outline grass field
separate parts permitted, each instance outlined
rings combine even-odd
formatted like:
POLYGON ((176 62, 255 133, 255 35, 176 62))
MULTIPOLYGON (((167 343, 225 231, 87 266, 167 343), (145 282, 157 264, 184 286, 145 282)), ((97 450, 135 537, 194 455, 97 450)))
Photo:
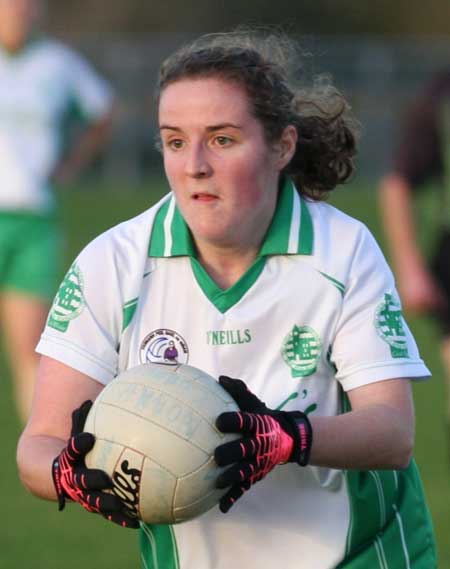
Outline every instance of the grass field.
MULTIPOLYGON (((96 516, 87 514, 77 507, 68 506, 64 513, 57 513, 55 503, 46 503, 28 495, 21 487, 17 477, 15 462, 15 448, 20 429, 13 407, 9 376, 4 357, 0 353, 0 427, 1 431, 0 458, 0 494, 3 505, 2 511, 3 521, 0 533, 0 569, 133 569, 139 567, 136 533, 130 530, 122 530, 96 516)), ((417 415, 417 431, 416 458, 420 467, 438 538, 441 569, 450 568, 450 544, 448 537, 450 530, 450 450, 446 438, 444 416, 444 392, 443 373, 438 354, 438 334, 433 322, 427 319, 417 319, 409 321, 420 347, 422 354, 434 375, 432 381, 414 386, 417 415)), ((62 202, 62 219, 67 231, 66 264, 91 238, 111 225, 135 215, 153 203, 164 191, 159 183, 148 183, 148 188, 83 190, 64 195, 62 202)), ((382 242, 372 191, 349 186, 339 191, 333 202, 345 211, 364 221, 382 242)))

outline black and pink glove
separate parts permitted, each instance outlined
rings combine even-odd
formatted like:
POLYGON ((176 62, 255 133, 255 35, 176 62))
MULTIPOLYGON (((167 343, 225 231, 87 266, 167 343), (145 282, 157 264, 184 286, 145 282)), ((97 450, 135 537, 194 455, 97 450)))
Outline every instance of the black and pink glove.
POLYGON ((224 412, 216 419, 216 426, 222 433, 241 433, 243 438, 218 446, 215 451, 215 460, 219 466, 233 465, 218 476, 216 484, 218 488, 231 488, 221 499, 219 505, 221 512, 226 513, 233 505, 252 485, 261 480, 276 466, 288 462, 295 462, 302 466, 308 465, 312 441, 312 428, 307 416, 299 411, 285 411, 271 410, 249 390, 242 380, 219 376, 219 383, 233 398, 242 412, 224 412))
POLYGON ((114 487, 111 479, 103 470, 93 469, 88 469, 85 464, 85 455, 91 450, 95 443, 95 437, 90 433, 83 431, 85 421, 93 401, 86 401, 72 413, 72 425, 71 436, 65 448, 53 461, 52 470, 53 480, 57 495, 60 512, 64 509, 66 500, 77 502, 89 512, 98 513, 110 521, 127 528, 139 528, 138 520, 129 516, 121 500, 117 496, 101 491, 114 487))

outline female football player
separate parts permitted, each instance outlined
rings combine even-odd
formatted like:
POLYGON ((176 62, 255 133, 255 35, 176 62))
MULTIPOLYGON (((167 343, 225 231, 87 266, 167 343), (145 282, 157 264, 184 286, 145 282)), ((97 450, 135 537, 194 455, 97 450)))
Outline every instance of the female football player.
POLYGON ((171 342, 172 364, 188 362, 212 374, 235 399, 242 412, 219 415, 217 428, 243 434, 242 440, 217 447, 214 459, 225 468, 216 485, 225 490, 219 507, 189 522, 173 526, 140 526, 142 566, 186 569, 273 568, 317 569, 375 567, 436 568, 432 527, 412 453, 414 442, 414 414, 410 382, 429 375, 402 315, 392 275, 373 237, 362 224, 323 202, 330 192, 350 178, 356 149, 355 129, 346 101, 330 84, 318 80, 309 87, 298 87, 290 70, 300 56, 293 43, 281 36, 234 32, 204 37, 177 52, 161 65, 158 90, 160 144, 170 193, 146 212, 96 238, 75 260, 55 301, 38 349, 42 356, 33 414, 17 448, 22 483, 34 494, 63 504, 69 499, 126 527, 139 525, 118 498, 102 491, 112 485, 105 473, 85 468, 84 456, 95 443, 93 435, 83 432, 84 419, 95 396, 122 370, 164 357, 164 350, 151 350, 155 337, 171 342), (207 342, 218 331, 224 339, 240 337, 244 342, 207 342))

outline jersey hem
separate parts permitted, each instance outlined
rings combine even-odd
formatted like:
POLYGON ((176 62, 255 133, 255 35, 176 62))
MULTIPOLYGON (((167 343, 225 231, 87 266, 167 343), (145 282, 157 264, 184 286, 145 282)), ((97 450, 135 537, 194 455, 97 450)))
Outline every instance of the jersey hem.
POLYGON ((56 338, 47 339, 42 337, 36 348, 37 353, 50 357, 78 371, 87 375, 96 381, 104 385, 108 384, 116 375, 116 370, 113 370, 102 362, 76 347, 65 342, 58 341, 56 338), (61 353, 60 346, 64 346, 64 353, 61 353))
POLYGON ((374 383, 391 379, 404 378, 411 379, 415 381, 428 379, 431 375, 431 373, 421 360, 417 360, 409 363, 401 362, 394 364, 392 362, 380 363, 376 367, 370 366, 361 367, 342 378, 337 377, 345 392, 346 391, 374 383))

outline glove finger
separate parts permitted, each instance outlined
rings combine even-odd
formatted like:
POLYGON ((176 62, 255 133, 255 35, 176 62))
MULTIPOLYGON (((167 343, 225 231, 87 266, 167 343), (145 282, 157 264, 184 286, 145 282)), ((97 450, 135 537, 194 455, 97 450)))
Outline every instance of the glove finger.
POLYGON ((83 404, 72 412, 72 423, 71 436, 75 436, 83 431, 84 425, 88 414, 93 404, 92 400, 85 400, 83 404))
POLYGON ((255 395, 248 389, 246 383, 239 379, 234 379, 227 376, 219 376, 219 384, 231 395, 242 411, 246 411, 253 412, 262 411, 267 409, 266 405, 255 395))
POLYGON ((227 513, 230 509, 235 503, 251 486, 249 482, 243 482, 245 483, 235 485, 223 496, 219 502, 219 508, 222 513, 227 513))
POLYGON ((261 426, 261 415, 244 412, 226 412, 219 415, 216 420, 216 426, 221 432, 228 433, 233 433, 254 434, 258 426, 261 426))
POLYGON ((260 449, 260 447, 254 437, 249 438, 244 438, 235 440, 216 447, 214 455, 215 460, 218 466, 226 466, 240 461, 243 459, 248 459, 254 457, 260 449))
POLYGON ((247 481, 251 481, 251 478, 255 476, 257 469, 256 461, 242 461, 236 464, 235 464, 220 474, 216 481, 216 488, 222 489, 247 481))
POLYGON ((140 528, 139 520, 120 512, 103 512, 102 514, 107 520, 112 522, 125 528, 136 529, 140 528))
POLYGON ((105 471, 98 469, 78 468, 80 469, 75 469, 74 474, 75 484, 84 490, 101 490, 114 487, 111 479, 105 471))
POLYGON ((88 490, 82 492, 82 501, 90 508, 102 514, 105 512, 112 513, 118 513, 122 512, 124 508, 124 504, 115 494, 98 491, 86 491, 88 490))
POLYGON ((91 433, 83 432, 70 438, 67 445, 66 450, 66 454, 69 460, 73 463, 82 460, 87 453, 91 450, 95 443, 95 437, 91 433))

